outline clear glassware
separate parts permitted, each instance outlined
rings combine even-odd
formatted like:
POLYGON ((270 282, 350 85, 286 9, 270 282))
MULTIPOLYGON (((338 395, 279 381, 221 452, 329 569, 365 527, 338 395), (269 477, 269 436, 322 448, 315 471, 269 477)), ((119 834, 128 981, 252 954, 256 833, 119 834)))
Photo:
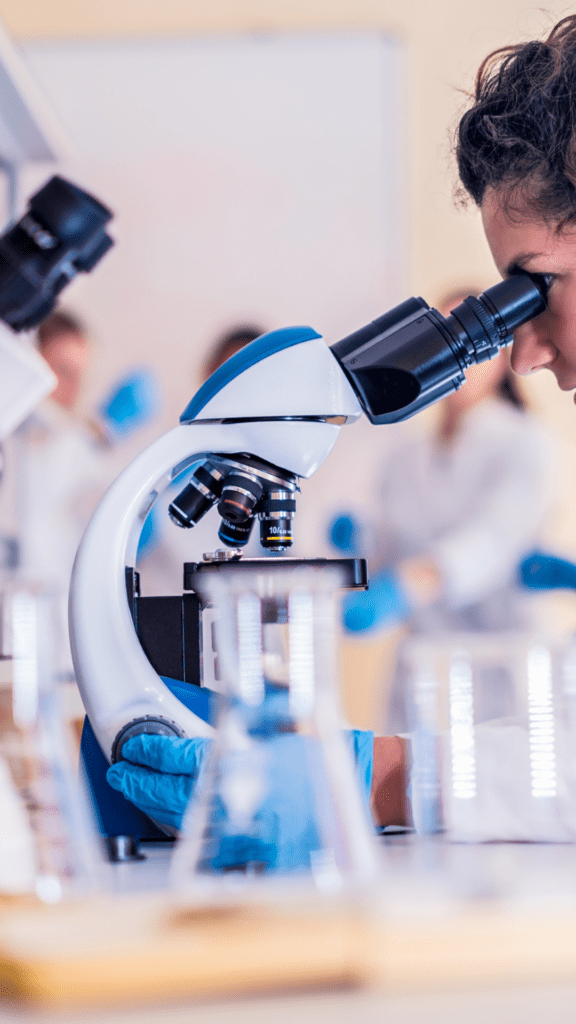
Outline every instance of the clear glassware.
POLYGON ((54 903, 66 896, 92 891, 105 885, 106 868, 91 811, 77 767, 76 745, 61 707, 54 669, 54 652, 58 642, 59 619, 57 597, 39 586, 15 580, 11 586, 5 585, 0 599, 1 615, 0 653, 0 800, 4 801, 4 826, 0 840, 0 893, 13 892, 32 893, 46 903, 54 903))
POLYGON ((576 735, 576 655, 574 645, 553 644, 530 634, 449 634, 433 638, 417 638, 406 643, 402 656, 407 683, 408 717, 412 748, 411 795, 415 830, 423 835, 444 830, 450 839, 466 842, 507 841, 567 842, 576 838, 576 777, 574 754, 576 735))
POLYGON ((342 581, 333 568, 253 569, 237 567, 212 574, 202 598, 216 608, 216 650, 223 697, 211 759, 187 812, 183 830, 185 836, 176 851, 173 865, 175 885, 183 888, 214 882, 224 890, 239 890, 268 878, 278 881, 308 880, 319 893, 336 894, 374 878, 377 871, 377 852, 372 828, 354 773, 351 752, 343 734, 337 695, 337 641, 336 592, 342 581))

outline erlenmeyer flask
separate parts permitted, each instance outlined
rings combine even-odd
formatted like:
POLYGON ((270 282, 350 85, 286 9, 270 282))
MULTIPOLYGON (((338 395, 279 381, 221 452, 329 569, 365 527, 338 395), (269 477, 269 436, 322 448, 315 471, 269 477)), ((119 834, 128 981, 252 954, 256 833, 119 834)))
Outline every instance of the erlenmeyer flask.
POLYGON ((202 599, 216 608, 216 647, 223 697, 211 759, 185 817, 184 838, 174 856, 175 883, 186 886, 210 878, 237 889, 254 876, 310 879, 320 892, 337 893, 347 884, 372 880, 377 870, 377 852, 368 814, 356 781, 351 754, 341 729, 337 695, 335 592, 342 583, 336 570, 323 568, 285 569, 279 566, 248 568, 242 566, 214 571, 202 599))
POLYGON ((68 734, 61 711, 55 678, 53 653, 58 626, 57 605, 53 595, 42 588, 16 581, 2 593, 1 665, 5 667, 0 685, 0 796, 11 808, 10 827, 5 827, 0 838, 0 892, 12 891, 31 892, 47 903, 56 902, 65 896, 91 891, 103 883, 105 868, 90 810, 74 765, 72 737, 68 734), (20 850, 21 864, 17 884, 11 887, 9 866, 15 849, 20 850))

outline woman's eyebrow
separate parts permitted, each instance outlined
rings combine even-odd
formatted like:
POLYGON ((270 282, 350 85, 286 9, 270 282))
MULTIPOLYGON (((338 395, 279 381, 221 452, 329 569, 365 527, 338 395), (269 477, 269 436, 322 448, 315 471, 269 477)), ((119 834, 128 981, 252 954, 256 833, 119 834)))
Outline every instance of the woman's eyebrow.
POLYGON ((542 257, 544 254, 540 252, 533 252, 529 253, 525 253, 519 254, 513 258, 505 269, 504 276, 509 276, 520 270, 524 269, 527 263, 536 258, 542 257))

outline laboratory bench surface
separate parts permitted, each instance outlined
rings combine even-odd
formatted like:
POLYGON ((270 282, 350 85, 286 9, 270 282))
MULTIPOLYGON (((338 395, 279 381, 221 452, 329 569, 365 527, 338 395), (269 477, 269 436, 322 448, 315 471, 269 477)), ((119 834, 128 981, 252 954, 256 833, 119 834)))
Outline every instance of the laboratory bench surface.
MULTIPOLYGON (((556 1024, 566 1024, 576 1019, 576 963, 573 982, 544 984, 476 985, 442 990, 387 992, 377 988, 346 989, 269 995, 236 999, 206 999, 171 1004, 168 994, 164 1005, 140 1006, 69 1013, 61 1011, 34 1011, 0 1005, 0 1024, 185 1024, 331 1024, 378 1024, 389 1021, 398 1024, 466 1024, 556 1024)), ((576 847, 571 845, 531 844, 499 844, 475 845, 452 844, 438 838, 422 845, 410 834, 383 836, 385 902, 397 903, 393 912, 418 901, 424 891, 439 900, 466 897, 476 900, 510 897, 517 903, 539 900, 541 905, 561 905, 576 909, 576 847)), ((172 844, 144 844, 145 860, 113 866, 114 888, 117 892, 149 891, 165 886, 172 844)))

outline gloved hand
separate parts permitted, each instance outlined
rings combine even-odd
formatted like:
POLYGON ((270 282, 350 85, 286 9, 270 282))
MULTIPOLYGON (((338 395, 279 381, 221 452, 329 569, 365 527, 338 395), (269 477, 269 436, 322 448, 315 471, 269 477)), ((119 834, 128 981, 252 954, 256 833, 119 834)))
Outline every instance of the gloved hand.
POLYGON ((519 582, 526 588, 539 590, 562 589, 576 589, 576 564, 566 560, 541 552, 533 552, 520 563, 518 570, 519 582))
POLYGON ((333 519, 328 528, 328 536, 331 544, 338 550, 344 553, 352 554, 360 549, 360 545, 361 525, 355 517, 349 513, 339 515, 333 519))
MULTIPOLYGON (((212 812, 212 832, 215 837, 211 866, 218 869, 256 860, 278 870, 287 870, 309 865, 309 850, 317 848, 313 794, 307 766, 306 738, 291 733, 276 737, 270 744, 271 754, 266 779, 268 788, 256 810, 257 834, 245 835, 218 828, 219 823, 224 824, 227 816, 224 805, 219 800, 212 812)), ((122 750, 125 760, 110 767, 107 773, 108 782, 155 820, 179 830, 192 791, 205 765, 212 741, 204 739, 183 739, 154 735, 140 735, 127 741, 122 750)))
MULTIPOLYGON (((228 835, 222 831, 211 867, 222 868, 249 861, 258 861, 277 870, 290 870, 308 867, 310 850, 317 848, 314 801, 308 766, 314 756, 314 746, 310 738, 294 734, 280 734, 270 742, 270 756, 267 776, 268 790, 257 813, 258 836, 228 835)), ((173 737, 142 734, 127 741, 121 750, 125 759, 110 767, 107 773, 108 782, 153 819, 179 830, 190 796, 205 766, 212 741, 205 739, 180 739, 173 737)), ((359 779, 367 803, 372 779, 373 733, 354 730, 346 735, 356 760, 359 779)), ((226 819, 223 805, 216 809, 215 821, 226 819)))
POLYGON ((126 741, 122 749, 124 760, 112 765, 107 772, 107 779, 110 785, 152 818, 175 829, 180 829, 184 812, 193 788, 206 764, 212 741, 204 738, 186 739, 156 735, 141 734, 126 741))
POLYGON ((386 569, 373 577, 370 581, 368 590, 348 593, 343 600, 343 626, 348 633, 373 632, 402 620, 410 614, 410 606, 399 580, 392 569, 386 569))
POLYGON ((159 386, 154 373, 147 367, 141 367, 133 370, 118 381, 99 407, 99 413, 107 433, 114 439, 125 437, 154 418, 159 410, 159 386))

